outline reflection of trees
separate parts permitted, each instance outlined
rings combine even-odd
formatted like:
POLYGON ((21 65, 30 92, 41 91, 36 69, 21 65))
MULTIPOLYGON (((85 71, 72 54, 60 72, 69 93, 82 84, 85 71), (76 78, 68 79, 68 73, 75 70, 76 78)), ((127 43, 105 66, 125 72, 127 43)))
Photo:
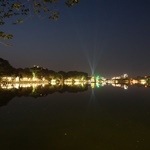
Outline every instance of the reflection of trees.
POLYGON ((84 85, 84 88, 82 85, 74 86, 70 86, 64 85, 62 89, 58 91, 62 93, 67 92, 74 93, 87 91, 88 89, 88 85, 86 85, 88 84, 84 85))
POLYGON ((14 90, 14 92, 9 91, 5 91, 0 89, 0 107, 4 105, 8 105, 7 104, 11 99, 15 97, 16 94, 14 90))
MULTIPOLYGON (((60 93, 70 92, 71 93, 83 92, 88 90, 88 84, 79 84, 75 85, 73 84, 69 85, 63 84, 57 84, 53 85, 49 84, 43 85, 41 84, 34 86, 34 84, 32 84, 28 87, 22 87, 20 83, 20 86, 17 88, 14 87, 16 86, 11 86, 14 88, 10 88, 7 86, 2 88, 2 85, 0 88, 0 107, 6 105, 7 105, 8 102, 15 97, 31 97, 35 98, 47 96, 47 95, 52 94, 57 92, 60 93)), ((127 86, 131 85, 129 84, 112 84, 112 86, 122 88, 127 89, 127 86)), ((148 83, 146 85, 138 84, 134 84, 134 86, 141 87, 145 87, 150 88, 150 82, 146 82, 148 83)), ((102 84, 100 84, 98 85, 102 86, 102 84)))
POLYGON ((6 89, 8 88, 4 89, 0 88, 0 107, 4 105, 7 105, 8 102, 15 97, 31 97, 35 98, 47 96, 47 95, 52 94, 56 92, 62 93, 67 92, 77 93, 78 92, 83 92, 87 90, 88 90, 88 85, 84 84, 86 85, 70 85, 72 86, 64 85, 52 85, 48 84, 43 87, 43 85, 40 85, 36 87, 30 86, 32 87, 28 87, 22 88, 24 87, 20 87, 17 89, 18 88, 6 89))

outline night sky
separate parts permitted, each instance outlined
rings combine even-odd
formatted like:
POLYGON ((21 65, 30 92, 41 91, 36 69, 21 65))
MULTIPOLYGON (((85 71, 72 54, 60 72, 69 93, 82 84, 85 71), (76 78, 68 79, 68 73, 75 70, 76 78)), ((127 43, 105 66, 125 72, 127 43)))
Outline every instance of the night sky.
POLYGON ((73 70, 86 72, 90 75, 92 74, 92 70, 94 70, 94 74, 98 74, 105 77, 117 76, 126 73, 130 76, 145 75, 150 75, 150 0, 80 0, 79 4, 69 8, 62 4, 59 5, 60 18, 56 21, 45 18, 40 18, 36 16, 25 19, 24 23, 17 25, 12 25, 8 23, 0 29, 8 33, 14 34, 13 40, 6 40, 3 42, 12 44, 14 46, 9 47, 0 44, 0 57, 9 61, 12 66, 18 68, 32 67, 33 65, 37 65, 56 71, 69 71, 73 70))

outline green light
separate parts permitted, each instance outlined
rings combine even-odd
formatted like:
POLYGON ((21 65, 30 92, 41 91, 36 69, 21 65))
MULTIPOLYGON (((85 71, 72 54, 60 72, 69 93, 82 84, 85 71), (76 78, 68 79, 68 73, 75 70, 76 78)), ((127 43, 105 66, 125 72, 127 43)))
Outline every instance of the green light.
POLYGON ((100 84, 98 83, 96 83, 96 87, 99 88, 100 88, 100 84))
POLYGON ((97 78, 100 78, 100 76, 97 76, 97 78))
POLYGON ((96 76, 96 80, 100 79, 100 76, 96 76))

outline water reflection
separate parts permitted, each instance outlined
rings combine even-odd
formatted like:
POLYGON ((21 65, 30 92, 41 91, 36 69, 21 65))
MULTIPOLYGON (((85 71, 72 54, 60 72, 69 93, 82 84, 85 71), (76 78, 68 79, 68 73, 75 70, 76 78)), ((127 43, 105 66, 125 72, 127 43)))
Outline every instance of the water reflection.
POLYGON ((95 97, 94 96, 94 88, 99 88, 105 86, 110 86, 110 85, 114 87, 121 88, 127 90, 129 86, 133 85, 139 87, 143 87, 145 88, 150 87, 150 85, 148 84, 138 84, 140 83, 132 84, 127 84, 117 83, 119 84, 112 83, 102 82, 100 83, 96 83, 86 84, 82 83, 76 84, 48 84, 34 83, 18 84, 20 83, 14 84, 1 84, 0 87, 0 106, 6 105, 9 101, 15 97, 23 97, 21 96, 30 97, 35 97, 33 98, 48 96, 46 95, 52 94, 56 92, 62 93, 67 92, 74 93, 83 92, 88 90, 88 88, 92 88, 92 93, 91 98, 95 97))
POLYGON ((1 121, 0 126, 1 131, 0 135, 1 147, 2 150, 8 150, 12 149, 19 150, 29 150, 33 149, 40 150, 42 149, 47 150, 51 149, 58 150, 74 150, 78 149, 95 150, 99 149, 108 150, 116 149, 117 150, 133 150, 138 148, 142 150, 146 150, 149 148, 150 120, 150 115, 149 88, 142 88, 146 85, 138 84, 107 84, 98 84, 91 83, 93 84, 80 84, 76 85, 72 84, 67 85, 57 84, 54 85, 50 84, 6 84, 0 85, 0 106, 6 105, 14 97, 13 101, 5 107, 1 107, 0 114, 1 121), (125 86, 129 87, 128 90, 124 90, 125 86), (42 97, 36 100, 34 99, 38 97, 42 97), (65 94, 58 94, 63 93, 65 94))
POLYGON ((34 97, 34 98, 47 96, 48 94, 52 94, 56 92, 62 93, 66 92, 75 93, 79 92, 83 92, 89 89, 87 84, 69 85, 64 85, 58 84, 60 85, 43 84, 38 83, 36 84, 11 84, 1 85, 0 88, 0 106, 6 105, 9 101, 15 97, 23 97, 21 96, 30 97, 34 97))

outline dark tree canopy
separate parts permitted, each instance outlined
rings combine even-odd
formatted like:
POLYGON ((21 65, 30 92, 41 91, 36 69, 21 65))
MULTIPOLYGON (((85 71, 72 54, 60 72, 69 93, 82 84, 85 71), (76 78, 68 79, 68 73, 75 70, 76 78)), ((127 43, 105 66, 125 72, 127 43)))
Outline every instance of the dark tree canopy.
MULTIPOLYGON (((60 14, 60 13, 58 10, 58 3, 60 3, 60 0, 0 0, 0 26, 3 25, 5 25, 8 19, 13 18, 14 18, 13 22, 11 23, 14 25, 19 23, 23 23, 25 16, 36 15, 41 15, 41 14, 45 15, 49 19, 57 20, 59 18, 60 14)), ((63 0, 67 7, 69 7, 73 6, 79 2, 79 0, 63 0)), ((2 31, 0 31, 0 38, 5 39, 12 39, 13 37, 13 35, 12 34, 8 34, 2 31)))
POLYGON ((38 66, 35 66, 31 68, 16 68, 12 67, 12 66, 8 61, 1 58, 0 59, 0 80, 1 78, 1 77, 8 76, 19 76, 20 78, 24 77, 28 77, 30 78, 35 77, 39 79, 43 78, 43 77, 48 80, 50 80, 54 78, 60 80, 71 78, 74 79, 72 78, 82 79, 86 79, 88 78, 88 74, 83 72, 73 71, 66 72, 62 71, 56 72, 52 70, 47 70, 49 69, 38 66))
POLYGON ((1 58, 0 59, 0 76, 13 74, 15 69, 12 67, 8 61, 1 58))

